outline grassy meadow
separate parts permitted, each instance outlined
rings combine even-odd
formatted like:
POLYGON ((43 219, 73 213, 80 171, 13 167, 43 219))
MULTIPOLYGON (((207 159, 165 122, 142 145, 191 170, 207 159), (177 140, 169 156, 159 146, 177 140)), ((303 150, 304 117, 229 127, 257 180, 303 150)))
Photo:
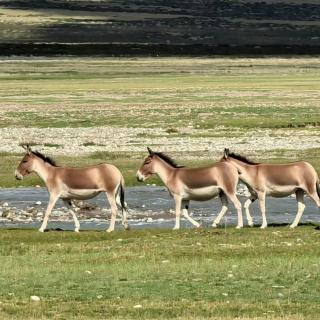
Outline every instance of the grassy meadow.
POLYGON ((0 302, 0 319, 189 319, 319 319, 319 264, 320 252, 318 244, 320 233, 312 226, 302 226, 292 231, 285 227, 271 227, 264 231, 256 228, 239 230, 231 229, 193 229, 176 231, 166 230, 133 230, 128 232, 120 231, 110 234, 103 232, 82 232, 78 234, 70 232, 50 232, 43 234, 33 230, 0 230, 1 273, 0 302), (29 300, 33 294, 41 298, 36 302, 29 300))
POLYGON ((17 126, 45 128, 50 127, 90 127, 106 125, 136 127, 184 127, 189 124, 198 129, 204 128, 208 129, 223 125, 228 128, 289 128, 319 125, 320 113, 317 103, 319 96, 319 62, 317 58, 294 58, 290 59, 270 58, 263 59, 233 58, 193 58, 138 58, 127 59, 105 58, 62 58, 40 59, 0 59, 0 83, 1 105, 8 106, 2 113, 0 127, 17 126))
MULTIPOLYGON (((177 138, 182 147, 188 146, 191 140, 201 143, 205 140, 214 143, 218 139, 225 139, 223 146, 235 147, 257 161, 292 161, 300 159, 308 160, 319 169, 318 140, 320 123, 320 63, 317 57, 288 58, 98 58, 57 57, 53 58, 0 58, 0 131, 16 130, 11 137, 2 140, 1 153, 0 186, 5 187, 18 186, 12 174, 21 156, 22 149, 16 148, 19 142, 29 141, 56 158, 61 165, 83 165, 107 161, 118 165, 124 173, 128 185, 136 184, 134 174, 145 156, 146 144, 164 152, 177 138), (69 152, 75 141, 61 138, 54 141, 47 137, 47 130, 80 130, 69 135, 79 135, 82 129, 95 129, 98 137, 100 128, 108 128, 136 130, 115 142, 115 147, 108 149, 110 141, 108 136, 98 141, 95 136, 79 138, 79 150, 75 147, 69 152), (241 146, 249 135, 254 136, 259 133, 270 138, 287 137, 292 140, 284 149, 272 145, 267 150, 255 152, 263 143, 258 139, 242 151, 241 146), (313 144, 298 150, 294 141, 299 141, 299 136, 307 134, 313 144), (32 134, 32 129, 39 130, 37 135, 32 134), (82 147, 88 147, 87 151, 79 151, 82 147)), ((192 165, 208 164, 220 158, 223 147, 213 154, 204 149, 200 152, 187 147, 182 150, 178 144, 170 154, 181 163, 192 165)), ((23 185, 40 184, 39 178, 34 177, 23 180, 23 185)))
MULTIPOLYGON (((248 58, 158 58, 56 58, 0 58, 0 130, 1 134, 0 173, 0 187, 34 186, 42 183, 35 174, 18 183, 12 174, 24 152, 15 146, 27 140, 54 157, 60 165, 83 166, 104 161, 116 164, 124 174, 127 185, 136 185, 135 173, 146 154, 146 144, 158 150, 175 149, 170 154, 181 164, 193 166, 205 165, 219 159, 222 146, 215 154, 205 149, 200 152, 193 146, 207 139, 215 143, 224 139, 224 146, 242 148, 248 134, 278 139, 286 137, 288 143, 283 147, 261 148, 266 141, 257 139, 244 153, 256 161, 282 162, 302 159, 310 161, 319 172, 320 78, 319 59, 310 57, 254 59, 248 58), (104 127, 128 130, 128 137, 122 135, 112 151, 107 148, 114 138, 107 136, 105 140, 95 138, 104 127), (297 147, 299 140, 310 136, 310 145, 297 147), (79 134, 90 128, 97 129, 88 137, 79 134), (60 129, 71 134, 62 137, 60 129)), ((0 319, 248 319, 318 319, 320 310, 319 301, 319 230, 312 226, 301 226, 294 230, 283 227, 271 227, 266 230, 256 228, 239 230, 228 228, 224 229, 146 230, 117 231, 112 234, 101 232, 48 232, 43 234, 33 230, 0 230, 1 283, 0 290, 0 319), (29 299, 34 295, 40 297, 38 303, 29 299)), ((150 183, 161 183, 155 177, 150 183)))

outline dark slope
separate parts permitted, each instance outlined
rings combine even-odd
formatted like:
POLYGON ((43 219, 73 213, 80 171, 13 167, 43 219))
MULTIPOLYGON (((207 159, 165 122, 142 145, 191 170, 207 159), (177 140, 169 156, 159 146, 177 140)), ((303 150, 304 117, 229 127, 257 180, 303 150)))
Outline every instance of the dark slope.
POLYGON ((205 1, 198 0, 180 1, 173 0, 89 1, 34 1, 0 1, 0 9, 11 12, 15 10, 20 14, 26 15, 26 20, 0 21, 0 48, 3 53, 14 53, 24 49, 28 53, 66 52, 81 54, 103 53, 110 54, 157 54, 168 53, 172 54, 249 53, 317 53, 320 46, 320 1, 311 0, 303 1, 294 0, 236 1, 227 0, 205 1), (28 13, 39 17, 39 23, 28 21, 28 13), (34 43, 39 43, 36 48, 34 43))

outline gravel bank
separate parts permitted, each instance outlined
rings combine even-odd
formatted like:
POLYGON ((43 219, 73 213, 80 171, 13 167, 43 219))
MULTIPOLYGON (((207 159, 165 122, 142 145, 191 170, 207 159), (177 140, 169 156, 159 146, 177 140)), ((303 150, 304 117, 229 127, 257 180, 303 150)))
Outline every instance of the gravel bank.
POLYGON ((163 151, 174 152, 178 150, 182 152, 201 152, 205 151, 211 154, 220 154, 225 147, 229 147, 236 151, 255 153, 261 151, 271 151, 277 149, 294 150, 300 150, 312 148, 320 148, 320 128, 292 129, 278 129, 236 130, 230 129, 230 137, 214 136, 219 134, 219 129, 211 130, 190 129, 187 134, 169 134, 163 129, 131 128, 121 127, 117 128, 113 127, 95 127, 92 128, 0 128, 1 143, 0 148, 0 152, 19 153, 22 148, 18 146, 19 142, 31 142, 41 145, 37 148, 49 154, 74 155, 86 154, 98 151, 121 152, 145 152, 146 146, 152 146, 163 151))

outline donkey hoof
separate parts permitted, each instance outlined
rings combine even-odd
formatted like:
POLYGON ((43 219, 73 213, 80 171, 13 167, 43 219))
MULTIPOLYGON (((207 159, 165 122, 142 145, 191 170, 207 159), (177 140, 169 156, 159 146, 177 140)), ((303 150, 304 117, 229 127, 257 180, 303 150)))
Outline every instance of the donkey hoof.
POLYGON ((248 226, 250 227, 254 227, 254 223, 251 221, 252 222, 248 222, 248 226))
POLYGON ((212 228, 217 228, 219 226, 215 223, 213 223, 212 226, 212 228))
POLYGON ((180 228, 175 226, 172 230, 179 230, 180 228))
POLYGON ((105 231, 109 233, 111 232, 115 229, 110 229, 110 228, 105 231))
POLYGON ((124 228, 125 231, 129 231, 131 229, 129 225, 125 225, 124 228))
POLYGON ((238 225, 237 224, 236 229, 240 229, 243 228, 243 225, 238 225))
POLYGON ((260 229, 266 229, 267 227, 267 225, 261 225, 260 229))
POLYGON ((79 229, 77 228, 73 231, 75 232, 79 232, 79 229))
POLYGON ((293 228, 297 227, 297 225, 291 224, 290 227, 291 229, 295 229, 293 228))

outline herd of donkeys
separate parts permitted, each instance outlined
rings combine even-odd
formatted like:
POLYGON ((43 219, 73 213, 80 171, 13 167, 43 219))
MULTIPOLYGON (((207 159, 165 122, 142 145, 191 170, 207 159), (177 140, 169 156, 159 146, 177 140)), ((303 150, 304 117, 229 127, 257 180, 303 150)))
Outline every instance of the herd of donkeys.
MULTIPOLYGON (((249 226, 253 226, 253 221, 249 209, 251 203, 258 199, 262 216, 262 229, 267 227, 265 204, 265 196, 284 197, 295 193, 298 206, 296 217, 289 227, 293 228, 297 226, 305 208, 304 195, 308 195, 320 208, 320 190, 319 179, 316 171, 310 163, 303 161, 292 162, 284 164, 255 163, 240 155, 230 152, 226 148, 221 160, 207 167, 192 168, 180 166, 167 155, 147 148, 149 153, 136 173, 137 181, 144 181, 153 174, 157 174, 163 182, 175 203, 175 224, 174 229, 180 229, 180 220, 181 214, 195 226, 199 228, 200 224, 191 217, 188 212, 190 200, 203 201, 219 196, 222 204, 221 210, 213 222, 213 227, 217 226, 228 209, 228 202, 233 203, 238 215, 237 229, 243 227, 242 206, 236 195, 237 185, 239 181, 245 184, 248 188, 250 195, 243 205, 249 226)), ((83 200, 92 198, 104 191, 111 207, 111 218, 108 232, 114 231, 117 212, 121 212, 122 223, 125 229, 129 228, 127 219, 128 209, 125 199, 123 175, 115 165, 105 163, 79 168, 57 166, 54 160, 38 151, 32 150, 29 145, 22 145, 26 152, 15 171, 15 177, 19 180, 31 173, 37 173, 44 182, 49 192, 49 199, 47 208, 39 231, 43 232, 46 228, 50 214, 58 199, 62 199, 69 208, 74 220, 76 233, 80 230, 80 224, 73 208, 72 199, 83 200)))

